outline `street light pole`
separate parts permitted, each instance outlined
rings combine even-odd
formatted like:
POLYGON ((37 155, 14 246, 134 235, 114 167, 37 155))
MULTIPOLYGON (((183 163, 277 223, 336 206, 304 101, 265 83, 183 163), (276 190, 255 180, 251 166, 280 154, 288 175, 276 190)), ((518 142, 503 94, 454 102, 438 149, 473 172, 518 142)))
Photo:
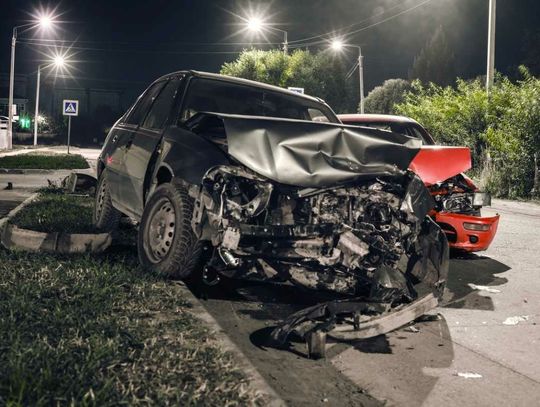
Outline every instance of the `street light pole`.
POLYGON ((358 46, 359 56, 358 55, 359 75, 359 81, 360 109, 360 113, 364 115, 364 87, 363 66, 363 57, 362 53, 361 48, 362 47, 358 46))
POLYGON ((36 92, 35 110, 34 123, 34 146, 38 145, 37 144, 38 125, 39 111, 39 107, 40 85, 41 65, 42 64, 38 65, 37 77, 36 92))
POLYGON ((489 5, 489 16, 488 39, 487 68, 486 81, 486 89, 488 94, 491 89, 493 85, 494 81, 495 59, 495 38, 496 28, 495 30, 496 22, 496 0, 490 0, 489 5))
POLYGON ((360 113, 364 115, 364 82, 363 61, 363 57, 362 53, 361 46, 348 44, 344 44, 342 40, 338 39, 334 39, 331 44, 331 48, 335 51, 342 51, 344 47, 354 48, 358 48, 358 59, 359 81, 359 101, 360 113))
POLYGON ((32 23, 16 26, 13 29, 11 47, 11 56, 10 75, 9 86, 8 109, 8 123, 7 136, 8 138, 7 143, 8 149, 12 149, 13 131, 13 120, 14 114, 13 110, 15 65, 15 52, 17 39, 18 29, 19 28, 27 27, 32 28, 40 27, 44 29, 50 29, 54 24, 54 16, 48 13, 44 13, 35 17, 38 19, 32 23))
POLYGON ((14 80, 15 58, 15 51, 17 35, 17 28, 19 27, 14 27, 13 30, 11 48, 11 55, 10 76, 9 87, 8 110, 8 121, 7 138, 8 136, 7 145, 7 149, 12 149, 12 136, 13 128, 12 124, 13 120, 13 106, 14 80))

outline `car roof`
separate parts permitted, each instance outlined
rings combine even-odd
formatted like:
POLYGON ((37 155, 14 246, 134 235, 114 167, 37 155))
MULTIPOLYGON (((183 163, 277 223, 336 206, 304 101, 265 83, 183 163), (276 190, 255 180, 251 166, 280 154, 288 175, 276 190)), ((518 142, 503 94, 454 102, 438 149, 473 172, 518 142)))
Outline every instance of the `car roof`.
POLYGON ((417 124, 416 121, 408 117, 396 115, 376 114, 339 114, 338 117, 343 123, 354 122, 363 122, 368 123, 372 122, 387 123, 413 123, 417 124))
POLYGON ((164 75, 156 80, 157 81, 171 78, 180 75, 191 75, 189 76, 225 81, 262 88, 276 92, 283 93, 296 97, 304 98, 308 100, 326 104, 325 101, 320 98, 296 92, 280 87, 246 79, 213 73, 191 70, 183 70, 164 75))

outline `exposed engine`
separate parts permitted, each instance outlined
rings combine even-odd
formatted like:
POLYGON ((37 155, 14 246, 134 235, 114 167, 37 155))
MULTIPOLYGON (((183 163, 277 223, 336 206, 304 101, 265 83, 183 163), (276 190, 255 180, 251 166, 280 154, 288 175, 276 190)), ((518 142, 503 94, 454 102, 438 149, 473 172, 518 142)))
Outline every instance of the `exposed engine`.
POLYGON ((436 210, 474 216, 480 216, 480 208, 491 204, 489 194, 477 192, 477 188, 472 181, 461 174, 460 174, 441 183, 432 186, 430 189, 436 203, 436 210))
POLYGON ((207 266, 219 273, 227 276, 291 282, 304 287, 384 300, 410 300, 417 297, 413 285, 424 279, 435 288, 445 278, 439 274, 440 263, 436 255, 431 256, 424 241, 429 238, 433 239, 433 225, 424 217, 432 206, 428 191, 420 180, 410 173, 387 179, 378 179, 330 188, 296 188, 271 183, 251 172, 237 167, 217 167, 207 174, 200 189, 191 191, 196 203, 192 226, 201 239, 210 240, 214 247, 214 255, 207 266), (434 278, 425 278, 426 270, 435 274, 434 278), (432 265, 426 267, 426 261, 431 261, 432 265))

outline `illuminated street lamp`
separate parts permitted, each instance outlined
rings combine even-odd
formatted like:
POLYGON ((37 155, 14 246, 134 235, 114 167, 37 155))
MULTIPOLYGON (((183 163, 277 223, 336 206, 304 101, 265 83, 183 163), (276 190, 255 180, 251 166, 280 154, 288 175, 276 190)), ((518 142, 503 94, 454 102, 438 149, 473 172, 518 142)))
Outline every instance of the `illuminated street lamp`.
POLYGON ((274 27, 264 22, 264 20, 259 17, 255 16, 250 16, 246 21, 248 30, 255 33, 259 33, 265 30, 273 31, 282 33, 284 37, 283 44, 283 50, 284 54, 288 54, 288 35, 287 31, 274 27))
POLYGON ((331 49, 337 52, 341 52, 345 48, 354 48, 358 49, 359 88, 360 112, 362 114, 364 114, 364 90, 363 67, 363 57, 361 47, 356 45, 346 44, 342 40, 338 39, 334 39, 331 43, 331 49))
MULTIPOLYGON (((40 81, 41 71, 43 64, 39 64, 37 72, 36 97, 35 104, 34 129, 34 146, 38 145, 37 144, 38 123, 39 113, 39 107, 40 85, 40 81)), ((65 69, 66 64, 66 56, 61 54, 56 54, 52 59, 50 63, 46 64, 45 68, 50 67, 54 67, 57 71, 65 69)))
POLYGON ((46 31, 51 30, 54 24, 54 17, 51 13, 43 12, 36 16, 35 20, 30 23, 17 26, 14 27, 12 32, 11 51, 10 79, 9 86, 8 115, 8 123, 7 136, 8 138, 7 143, 8 149, 12 148, 13 129, 12 125, 14 113, 13 110, 14 77, 15 61, 15 53, 18 31, 19 29, 27 27, 30 29, 33 28, 40 28, 46 31))
POLYGON ((331 44, 331 48, 335 51, 342 51, 344 45, 342 41, 335 39, 337 40, 333 40, 331 44))

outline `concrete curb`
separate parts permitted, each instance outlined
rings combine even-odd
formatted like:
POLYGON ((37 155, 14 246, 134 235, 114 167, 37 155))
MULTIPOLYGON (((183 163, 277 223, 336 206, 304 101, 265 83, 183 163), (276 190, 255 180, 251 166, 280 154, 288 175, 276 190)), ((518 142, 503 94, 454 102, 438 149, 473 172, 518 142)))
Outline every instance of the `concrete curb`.
POLYGON ((54 232, 51 233, 39 232, 32 230, 20 228, 14 225, 8 224, 3 229, 1 237, 1 242, 4 247, 10 250, 17 249, 36 252, 43 252, 67 254, 86 253, 98 253, 102 252, 110 246, 112 239, 110 233, 87 234, 74 234, 54 232))
POLYGON ((264 406, 279 407, 288 405, 285 402, 275 391, 262 376, 255 367, 232 340, 228 337, 215 318, 208 313, 198 298, 197 299, 184 283, 178 285, 180 291, 193 306, 187 310, 197 318, 210 327, 222 348, 227 351, 233 354, 239 365, 250 380, 249 387, 264 398, 264 406))
POLYGON ((39 193, 34 193, 11 211, 5 217, 0 220, 0 241, 3 246, 9 250, 18 249, 37 252, 40 251, 67 254, 83 253, 87 252, 100 253, 109 247, 112 241, 111 233, 87 234, 48 233, 19 228, 17 226, 9 224, 9 220, 25 207, 32 202, 38 197, 39 193))
MULTIPOLYGON (((57 171, 65 171, 63 170, 43 169, 16 169, 0 168, 0 173, 3 174, 48 174, 53 173, 57 171)), ((68 169, 64 170, 68 171, 68 169)))

